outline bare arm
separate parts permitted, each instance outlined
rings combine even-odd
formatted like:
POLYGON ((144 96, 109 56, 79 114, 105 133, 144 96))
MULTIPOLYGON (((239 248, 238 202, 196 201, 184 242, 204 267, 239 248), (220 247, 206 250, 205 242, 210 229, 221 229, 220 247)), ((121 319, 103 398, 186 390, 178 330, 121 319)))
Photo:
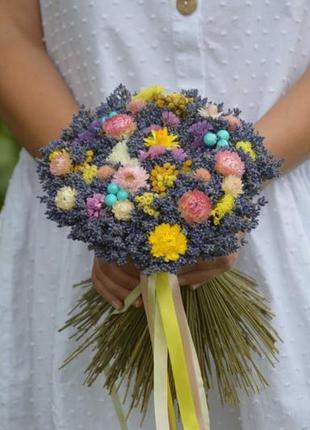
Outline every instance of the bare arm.
POLYGON ((273 154, 285 160, 282 168, 283 172, 287 171, 306 160, 310 155, 310 67, 289 91, 256 123, 256 128, 260 133, 266 137, 265 144, 273 154))
POLYGON ((42 40, 42 33, 39 0, 0 0, 0 48, 1 56, 0 79, 0 115, 8 125, 19 141, 33 156, 37 156, 39 148, 46 145, 52 138, 57 138, 62 128, 68 124, 73 114, 78 108, 75 100, 47 53, 42 40))

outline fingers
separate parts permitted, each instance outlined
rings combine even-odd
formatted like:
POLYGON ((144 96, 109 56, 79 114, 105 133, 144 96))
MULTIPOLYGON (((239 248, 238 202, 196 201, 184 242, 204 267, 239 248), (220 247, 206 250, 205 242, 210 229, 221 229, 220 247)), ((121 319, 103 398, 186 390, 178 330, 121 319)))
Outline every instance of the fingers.
POLYGON ((180 285, 182 286, 184 285, 188 285, 192 287, 192 289, 195 289, 199 287, 204 283, 205 283, 219 275, 223 273, 224 272, 220 269, 212 269, 214 270, 200 271, 196 271, 187 273, 178 277, 180 285))
POLYGON ((104 263, 95 259, 93 264, 92 279, 95 287, 99 294, 100 294, 110 303, 116 308, 119 309, 123 306, 123 302, 133 288, 137 285, 139 281, 121 270, 120 266, 114 265, 115 264, 104 263))

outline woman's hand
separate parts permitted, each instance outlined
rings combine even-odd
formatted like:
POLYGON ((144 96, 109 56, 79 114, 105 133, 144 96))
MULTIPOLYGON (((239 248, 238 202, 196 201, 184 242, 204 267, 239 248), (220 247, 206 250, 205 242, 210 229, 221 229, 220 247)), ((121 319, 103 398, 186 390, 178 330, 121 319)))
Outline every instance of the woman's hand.
MULTIPOLYGON (((92 280, 96 290, 100 294, 112 305, 117 309, 121 309, 123 305, 123 302, 132 290, 137 286, 140 281, 140 272, 131 262, 121 266, 114 263, 110 263, 95 257, 94 259, 92 273, 92 280)), ((137 307, 142 303, 140 298, 136 303, 137 307)))
POLYGON ((179 271, 178 277, 180 285, 188 285, 193 289, 197 288, 214 277, 218 276, 232 268, 238 256, 237 252, 228 256, 216 258, 213 262, 200 261, 193 265, 186 266, 179 271))

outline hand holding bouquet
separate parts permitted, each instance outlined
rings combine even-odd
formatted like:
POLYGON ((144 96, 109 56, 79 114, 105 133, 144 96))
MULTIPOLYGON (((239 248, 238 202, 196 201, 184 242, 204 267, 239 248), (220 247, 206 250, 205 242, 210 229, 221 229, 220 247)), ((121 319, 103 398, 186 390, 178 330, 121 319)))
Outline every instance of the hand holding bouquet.
POLYGON ((255 363, 255 354, 266 357, 271 363, 275 360, 277 335, 270 325, 271 311, 248 277, 234 270, 226 272, 194 291, 186 287, 180 288, 176 275, 182 267, 203 260, 209 261, 235 253, 243 242, 239 237, 257 226, 260 210, 267 200, 258 196, 264 182, 277 175, 279 164, 263 147, 263 138, 254 131, 253 125, 240 119, 238 109, 224 111, 222 106, 210 102, 195 90, 166 94, 161 86, 148 87, 133 95, 121 84, 94 112, 83 107, 58 141, 53 141, 43 150, 38 169, 44 192, 42 200, 47 206, 47 216, 62 226, 71 226, 70 238, 86 242, 99 258, 122 265, 130 261, 141 271, 141 282, 125 301, 125 307, 118 313, 98 294, 89 281, 79 284, 86 289, 65 327, 75 326, 77 339, 86 338, 66 363, 92 344, 96 351, 87 370, 86 382, 91 385, 102 372, 106 372, 106 386, 113 392, 118 381, 125 378, 132 387, 132 407, 140 406, 145 414, 150 394, 154 388, 156 425, 159 430, 175 428, 174 404, 177 400, 184 429, 206 430, 209 426, 205 394, 212 385, 210 362, 214 362, 222 400, 235 404, 238 400, 238 387, 248 392, 256 391, 267 382, 255 363), (131 305, 142 294, 145 308, 137 309, 131 305))

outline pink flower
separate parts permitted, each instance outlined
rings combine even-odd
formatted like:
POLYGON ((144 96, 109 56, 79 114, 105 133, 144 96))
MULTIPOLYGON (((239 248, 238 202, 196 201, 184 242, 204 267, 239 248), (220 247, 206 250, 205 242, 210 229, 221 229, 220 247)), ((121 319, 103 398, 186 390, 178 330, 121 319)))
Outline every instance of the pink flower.
POLYGON ((141 188, 148 187, 147 180, 149 176, 145 169, 139 166, 130 165, 126 165, 120 167, 116 172, 113 177, 113 181, 122 188, 128 191, 133 193, 137 192, 141 188))
POLYGON ((195 177, 206 182, 207 182, 211 179, 211 175, 209 171, 210 170, 208 170, 204 168, 198 168, 194 173, 194 177, 195 177))
POLYGON ((120 139, 128 137, 134 132, 136 128, 136 124, 131 116, 126 114, 117 114, 110 118, 105 121, 102 125, 102 129, 107 135, 116 139, 120 139))
POLYGON ((155 124, 151 124, 150 126, 143 129, 143 133, 146 135, 150 133, 151 133, 152 130, 161 130, 162 128, 162 126, 155 124))
POLYGON ((228 115, 226 115, 221 118, 225 119, 228 123, 228 129, 231 131, 235 131, 237 127, 241 127, 242 125, 241 121, 239 118, 232 114, 228 115))
POLYGON ((171 151, 171 152, 173 156, 176 160, 183 161, 184 161, 187 156, 186 152, 181 148, 176 148, 171 151))
POLYGON ((137 99, 133 99, 135 100, 132 100, 128 103, 127 108, 130 111, 134 114, 138 113, 139 112, 146 106, 146 102, 143 100, 137 99))
POLYGON ((182 216, 187 222, 191 224, 196 223, 200 223, 207 220, 210 214, 211 210, 211 204, 209 198, 206 194, 201 191, 197 190, 192 190, 194 191, 189 191, 182 195, 178 202, 178 208, 182 216))
POLYGON ((241 178, 245 170, 245 166, 239 155, 236 153, 225 150, 224 151, 220 151, 216 154, 215 159, 215 170, 219 173, 225 176, 232 175, 237 176, 241 178))
POLYGON ((108 165, 104 165, 100 167, 99 168, 97 172, 97 177, 102 180, 106 180, 107 179, 113 175, 115 171, 113 168, 108 165))
POLYGON ((145 161, 148 157, 148 151, 139 150, 139 154, 138 157, 140 161, 145 161))
POLYGON ((87 198, 87 202, 86 204, 87 208, 88 216, 92 218, 98 218, 100 215, 102 211, 101 211, 103 199, 104 198, 103 194, 97 193, 98 194, 94 194, 93 197, 91 197, 87 198))
POLYGON ((50 171, 53 175, 57 176, 61 176, 70 173, 72 169, 72 161, 71 163, 70 155, 66 152, 62 152, 50 161, 50 171))
POLYGON ((177 127, 179 126, 180 122, 180 121, 179 117, 174 114, 173 112, 165 111, 162 114, 162 120, 165 126, 172 127, 172 128, 177 127))
POLYGON ((150 147, 148 151, 148 156, 153 159, 156 158, 161 155, 165 154, 166 150, 166 148, 164 146, 160 145, 157 145, 150 147))

